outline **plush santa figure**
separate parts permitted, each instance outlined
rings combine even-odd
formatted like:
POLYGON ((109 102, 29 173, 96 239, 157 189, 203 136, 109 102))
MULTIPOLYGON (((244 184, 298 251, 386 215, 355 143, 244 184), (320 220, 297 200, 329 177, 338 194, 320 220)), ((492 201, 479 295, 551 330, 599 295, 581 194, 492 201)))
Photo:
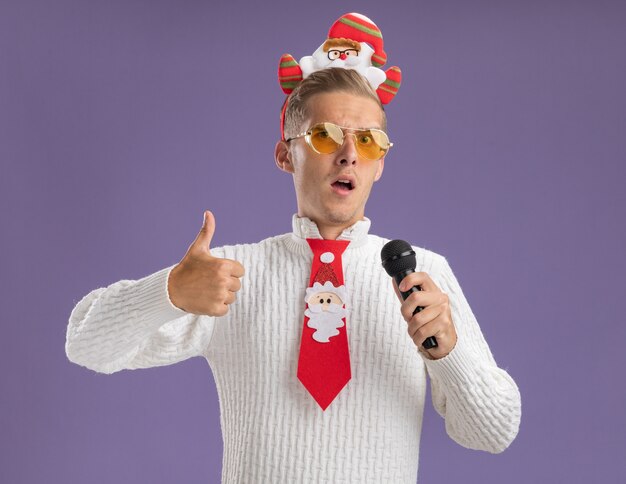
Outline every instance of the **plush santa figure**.
POLYGON ((383 39, 380 30, 368 17, 357 13, 348 13, 339 18, 331 27, 328 33, 328 37, 312 55, 301 58, 299 63, 289 54, 284 54, 281 58, 278 71, 279 82, 283 91, 287 94, 291 93, 297 84, 313 72, 327 68, 338 67, 356 70, 366 78, 377 93, 382 103, 387 105, 396 94, 401 82, 401 71, 396 65, 384 71, 379 68, 386 63, 387 55, 383 48, 383 39))

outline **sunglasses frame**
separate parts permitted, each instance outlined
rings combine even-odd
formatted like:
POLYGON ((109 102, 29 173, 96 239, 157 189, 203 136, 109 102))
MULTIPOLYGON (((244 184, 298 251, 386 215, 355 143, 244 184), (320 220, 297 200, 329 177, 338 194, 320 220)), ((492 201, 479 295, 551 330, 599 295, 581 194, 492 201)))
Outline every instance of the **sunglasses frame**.
MULTIPOLYGON (((332 154, 341 148, 346 138, 346 132, 343 130, 356 131, 375 131, 384 134, 388 141, 388 148, 383 148, 383 152, 377 159, 366 158, 358 149, 359 144, 356 142, 357 151, 364 158, 371 161, 377 161, 385 156, 393 145, 389 140, 387 133, 381 129, 377 128, 351 128, 342 126, 329 122, 321 122, 313 125, 306 131, 295 136, 289 138, 284 141, 289 142, 295 139, 304 137, 307 144, 316 154, 332 154), (342 140, 342 144, 337 147, 337 149, 329 153, 323 153, 317 150, 313 145, 311 141, 312 130, 317 126, 325 124, 329 124, 337 127, 341 129, 343 137, 342 140)), ((356 137, 356 133, 348 133, 350 134, 356 137)))

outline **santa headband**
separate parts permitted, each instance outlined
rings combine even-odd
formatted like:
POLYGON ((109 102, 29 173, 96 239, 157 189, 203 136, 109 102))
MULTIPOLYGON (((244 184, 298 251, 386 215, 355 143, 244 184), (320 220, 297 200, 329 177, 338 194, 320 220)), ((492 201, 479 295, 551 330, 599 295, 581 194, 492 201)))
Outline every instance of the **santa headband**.
MULTIPOLYGON (((376 92, 382 104, 387 104, 394 98, 401 84, 401 71, 399 67, 393 66, 384 71, 380 68, 386 63, 387 55, 383 48, 383 39, 379 28, 366 16, 356 13, 347 13, 334 22, 328 33, 328 37, 320 47, 310 56, 301 57, 299 64, 291 54, 285 54, 281 57, 278 70, 278 79, 283 92, 288 95, 292 92, 299 82, 308 77, 313 72, 328 68, 340 67, 355 70, 365 77, 376 92)), ((284 121, 287 102, 285 102, 282 109, 280 126, 281 132, 281 139, 285 140, 284 131, 284 121)))

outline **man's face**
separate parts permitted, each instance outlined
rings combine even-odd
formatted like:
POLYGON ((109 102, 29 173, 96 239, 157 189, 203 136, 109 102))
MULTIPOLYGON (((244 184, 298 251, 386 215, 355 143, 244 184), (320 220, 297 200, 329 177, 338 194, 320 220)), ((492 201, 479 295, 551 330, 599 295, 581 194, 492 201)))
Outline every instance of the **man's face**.
MULTIPOLYGON (((286 142, 279 142, 276 149, 276 162, 280 168, 293 174, 299 216, 305 216, 318 223, 346 226, 352 225, 363 218, 365 206, 373 184, 381 177, 384 165, 384 158, 374 161, 363 158, 357 152, 354 137, 347 132, 343 145, 336 152, 329 154, 318 154, 309 147, 303 137, 286 142), (335 183, 338 179, 351 179, 353 188, 346 191, 335 183)), ((378 104, 372 99, 343 92, 329 92, 315 95, 308 100, 308 117, 300 127, 299 133, 320 122, 331 122, 341 126, 352 128, 382 128, 382 111, 378 104)))

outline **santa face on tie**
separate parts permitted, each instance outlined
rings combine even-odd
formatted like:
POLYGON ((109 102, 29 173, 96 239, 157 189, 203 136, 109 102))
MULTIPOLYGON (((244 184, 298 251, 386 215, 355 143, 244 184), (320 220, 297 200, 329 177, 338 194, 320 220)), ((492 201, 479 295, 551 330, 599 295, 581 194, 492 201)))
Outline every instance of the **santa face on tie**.
POLYGON ((329 280, 322 285, 318 282, 314 283, 313 287, 307 288, 305 299, 308 305, 305 314, 309 319, 307 326, 316 330, 312 336, 317 342, 324 343, 328 343, 330 338, 339 334, 338 328, 343 327, 345 323, 343 320, 348 314, 348 310, 344 308, 345 290, 345 286, 335 287, 329 280))

